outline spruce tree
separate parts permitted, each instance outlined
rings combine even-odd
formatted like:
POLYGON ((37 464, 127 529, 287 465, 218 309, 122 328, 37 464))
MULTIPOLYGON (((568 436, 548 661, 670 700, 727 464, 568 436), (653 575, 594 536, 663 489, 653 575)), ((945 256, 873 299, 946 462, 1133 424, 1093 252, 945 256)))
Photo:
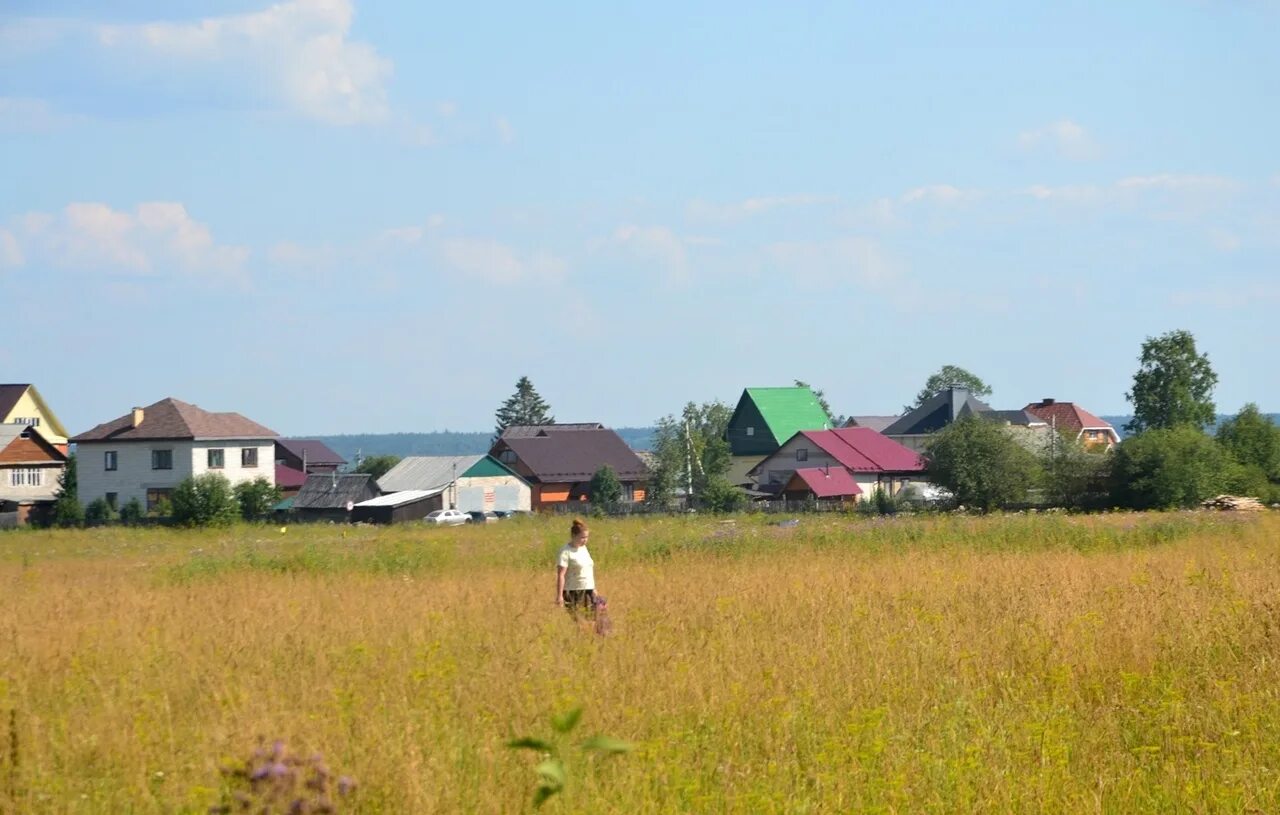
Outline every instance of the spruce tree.
POLYGON ((527 376, 523 376, 517 381, 515 393, 503 403, 496 413, 496 421, 495 436, 500 437, 506 428, 515 425, 528 425, 551 424, 555 422, 548 405, 540 396, 527 376))

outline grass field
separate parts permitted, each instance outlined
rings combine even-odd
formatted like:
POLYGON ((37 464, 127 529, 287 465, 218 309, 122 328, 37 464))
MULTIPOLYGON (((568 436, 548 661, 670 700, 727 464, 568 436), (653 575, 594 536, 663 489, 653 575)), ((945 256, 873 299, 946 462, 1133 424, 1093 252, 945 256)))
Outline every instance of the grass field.
POLYGON ((28 813, 170 813, 207 811, 223 790, 219 770, 265 739, 281 738, 303 753, 317 752, 361 785, 350 812, 517 812, 530 809, 538 756, 504 746, 513 736, 549 736, 551 716, 584 706, 575 740, 599 732, 634 743, 632 753, 603 760, 568 751, 569 787, 544 812, 1280 812, 1280 514, 1222 515, 931 517, 882 520, 810 515, 788 529, 759 518, 598 520, 592 524, 598 587, 609 599, 616 631, 607 639, 579 629, 554 604, 553 554, 566 538, 567 519, 536 518, 474 528, 241 527, 218 532, 122 529, 0 534, 0 811, 28 813))

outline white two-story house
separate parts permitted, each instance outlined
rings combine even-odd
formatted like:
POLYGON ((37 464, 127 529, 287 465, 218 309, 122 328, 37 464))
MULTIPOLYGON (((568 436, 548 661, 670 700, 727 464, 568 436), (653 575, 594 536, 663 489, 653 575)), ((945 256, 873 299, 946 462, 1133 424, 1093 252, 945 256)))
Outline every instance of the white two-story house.
POLYGON ((222 473, 232 484, 263 478, 274 484, 274 431, 233 412, 214 413, 172 398, 166 398, 75 436, 79 502, 86 506, 99 497, 118 508, 136 497, 148 511, 170 498, 173 488, 187 478, 210 472, 222 473))

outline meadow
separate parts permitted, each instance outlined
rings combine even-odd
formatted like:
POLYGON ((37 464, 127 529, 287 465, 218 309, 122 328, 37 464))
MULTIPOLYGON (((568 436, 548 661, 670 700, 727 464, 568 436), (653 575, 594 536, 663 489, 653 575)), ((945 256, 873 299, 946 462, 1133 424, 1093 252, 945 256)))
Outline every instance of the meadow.
POLYGON ((0 811, 19 813, 204 813, 225 791, 220 770, 276 737, 358 780, 358 791, 343 813, 529 812, 539 755, 506 747, 515 736, 555 737, 565 744, 567 788, 543 807, 544 812, 1280 812, 1280 514, 1182 514, 867 517, 806 515, 793 527, 763 517, 602 519, 591 522, 599 588, 610 600, 614 634, 599 638, 554 607, 553 555, 566 539, 567 518, 533 518, 460 529, 242 526, 224 530, 121 529, 12 532, 0 537, 0 811), (598 732, 633 744, 623 756, 592 757, 573 745, 598 732), (580 706, 582 721, 570 736, 554 736, 550 720, 580 706))

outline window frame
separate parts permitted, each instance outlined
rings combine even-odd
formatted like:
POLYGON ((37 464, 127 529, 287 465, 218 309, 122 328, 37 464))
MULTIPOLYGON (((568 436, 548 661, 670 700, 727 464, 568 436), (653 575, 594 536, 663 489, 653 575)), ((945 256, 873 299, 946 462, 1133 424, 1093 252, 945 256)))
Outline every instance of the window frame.
POLYGON ((259 465, 258 447, 244 447, 240 449, 241 457, 241 467, 247 469, 256 469, 259 465))
POLYGON ((104 471, 109 472, 114 472, 118 470, 118 451, 114 450, 104 451, 104 471))
POLYGON ((225 462, 226 458, 225 453, 225 448, 206 448, 206 468, 209 470, 223 470, 226 466, 225 462), (217 461, 215 464, 215 457, 217 461))
POLYGON ((173 448, 153 448, 151 451, 151 468, 153 471, 160 470, 173 470, 173 448), (161 465, 167 456, 167 464, 164 466, 161 465))
POLYGON ((797 462, 808 462, 808 448, 798 448, 795 452, 795 457, 797 462))

